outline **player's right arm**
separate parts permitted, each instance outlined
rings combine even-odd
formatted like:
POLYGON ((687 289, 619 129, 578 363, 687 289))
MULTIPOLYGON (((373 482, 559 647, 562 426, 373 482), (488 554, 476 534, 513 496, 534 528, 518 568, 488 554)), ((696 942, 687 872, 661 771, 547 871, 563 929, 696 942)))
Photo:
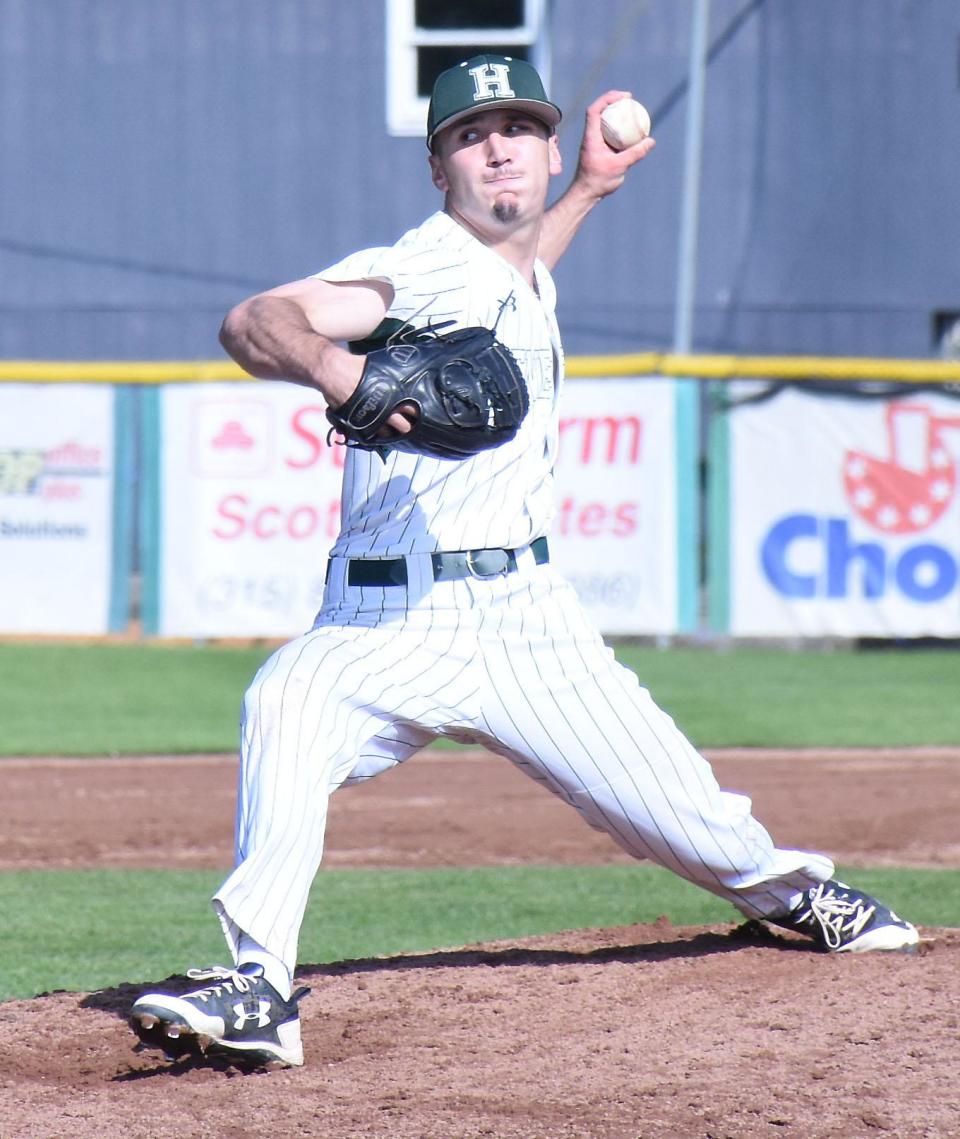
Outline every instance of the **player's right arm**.
POLYGON ((554 268, 588 215, 599 202, 620 188, 630 167, 649 155, 655 145, 653 138, 648 138, 622 151, 615 151, 604 142, 600 123, 602 112, 606 107, 622 98, 631 96, 629 92, 612 89, 594 100, 587 109, 575 177, 569 188, 545 213, 538 246, 538 256, 550 270, 554 268))
POLYGON ((364 357, 351 354, 338 342, 361 339, 369 335, 382 321, 394 296, 390 285, 372 280, 337 283, 308 277, 256 295, 238 304, 227 314, 220 331, 220 341, 227 353, 247 372, 261 378, 286 380, 319 390, 330 407, 339 407, 353 394, 363 370, 364 357))

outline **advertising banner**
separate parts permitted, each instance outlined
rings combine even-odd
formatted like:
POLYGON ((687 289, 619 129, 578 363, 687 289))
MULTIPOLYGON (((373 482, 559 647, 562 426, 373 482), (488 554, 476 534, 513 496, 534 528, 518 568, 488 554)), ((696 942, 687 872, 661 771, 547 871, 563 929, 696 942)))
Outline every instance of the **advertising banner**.
MULTIPOLYGON (((286 638, 308 629, 321 600, 328 551, 338 532, 340 482, 345 450, 325 442, 329 426, 320 397, 291 383, 167 385, 160 394, 160 517, 158 611, 155 631, 165 636, 286 638)), ((677 529, 673 381, 645 380, 570 380, 565 394, 556 487, 557 513, 551 537, 553 560, 569 575, 604 632, 674 632, 677 618, 677 529)))
POLYGON ((340 481, 345 450, 325 443, 329 427, 321 397, 299 386, 263 383, 168 385, 161 390, 159 613, 157 633, 168 636, 215 637, 288 637, 309 629, 321 599, 328 551, 339 530, 340 481))
POLYGON ((766 401, 738 407, 729 413, 730 493, 730 633, 745 636, 783 635, 861 637, 957 636, 960 632, 960 496, 957 485, 957 462, 960 457, 960 400, 926 392, 884 399, 817 395, 789 389, 766 401))
POLYGON ((678 577, 679 565, 677 499, 678 478, 693 478, 693 472, 678 473, 674 380, 644 378, 569 380, 564 394, 560 424, 560 449, 556 472, 556 513, 550 537, 552 560, 571 582, 599 628, 608 634, 669 634, 678 631, 678 577))
POLYGON ((100 635, 109 631, 112 570, 114 468, 114 390, 106 385, 55 384, 39 385, 10 383, 0 385, 0 563, 3 585, 0 595, 0 634, 100 635))

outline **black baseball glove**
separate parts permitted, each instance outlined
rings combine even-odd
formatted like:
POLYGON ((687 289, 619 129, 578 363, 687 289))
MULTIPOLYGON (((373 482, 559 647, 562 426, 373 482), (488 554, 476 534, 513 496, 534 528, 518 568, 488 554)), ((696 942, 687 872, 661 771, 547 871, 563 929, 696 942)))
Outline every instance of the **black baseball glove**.
POLYGON ((513 439, 529 407, 527 389, 515 358, 489 328, 471 327, 440 334, 436 329, 406 330, 382 347, 369 351, 357 390, 340 408, 327 410, 327 417, 349 446, 375 450, 387 448, 451 459, 463 459, 513 439), (378 431, 400 404, 413 404, 418 416, 409 434, 378 438, 378 431))

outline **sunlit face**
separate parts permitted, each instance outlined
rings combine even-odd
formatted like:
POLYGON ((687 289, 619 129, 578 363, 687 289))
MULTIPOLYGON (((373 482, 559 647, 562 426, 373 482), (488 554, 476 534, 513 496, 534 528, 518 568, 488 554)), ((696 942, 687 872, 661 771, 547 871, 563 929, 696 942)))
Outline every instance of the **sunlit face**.
POLYGON ((434 184, 445 193, 448 212, 465 221, 474 229, 495 234, 514 225, 537 220, 545 207, 550 176, 560 173, 561 163, 556 137, 544 123, 533 115, 507 107, 485 110, 460 121, 436 135, 434 154, 429 157, 434 184))

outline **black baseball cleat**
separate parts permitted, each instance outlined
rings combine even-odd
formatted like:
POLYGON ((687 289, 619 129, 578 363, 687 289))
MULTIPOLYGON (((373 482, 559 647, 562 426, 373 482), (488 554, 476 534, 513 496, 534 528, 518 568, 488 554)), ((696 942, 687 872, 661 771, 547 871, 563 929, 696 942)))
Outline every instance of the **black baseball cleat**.
POLYGON ((181 995, 158 992, 143 994, 132 1006, 130 1024, 144 1046, 161 1049, 173 1059, 192 1054, 226 1060, 244 1067, 287 1067, 303 1065, 298 1003, 310 990, 302 987, 286 1001, 265 979, 259 966, 244 966, 237 970, 214 966, 205 970, 189 970, 186 975, 193 980, 211 982, 203 988, 181 995))
POLYGON ((786 916, 766 919, 774 924, 810 936, 823 950, 834 953, 908 950, 920 941, 917 929, 867 894, 834 880, 828 880, 806 891, 801 902, 786 916))

